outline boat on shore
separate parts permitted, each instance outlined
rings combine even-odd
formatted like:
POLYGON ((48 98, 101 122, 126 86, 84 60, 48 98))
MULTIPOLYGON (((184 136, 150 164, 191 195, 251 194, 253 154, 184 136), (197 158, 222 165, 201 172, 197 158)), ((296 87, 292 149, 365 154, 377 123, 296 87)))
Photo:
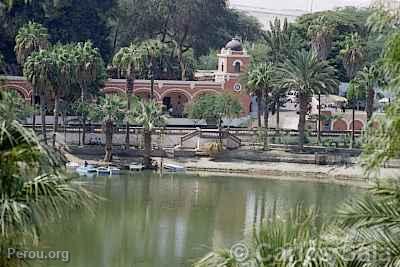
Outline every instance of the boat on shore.
POLYGON ((119 168, 112 166, 108 166, 110 167, 98 167, 96 171, 97 171, 97 175, 100 176, 117 175, 119 175, 121 171, 119 168))
POLYGON ((164 169, 169 170, 167 171, 178 172, 183 172, 185 171, 185 167, 180 165, 175 164, 171 164, 168 163, 164 164, 164 169))
POLYGON ((139 163, 131 163, 129 166, 129 170, 132 171, 142 171, 144 168, 143 164, 139 163))
POLYGON ((76 168, 76 172, 80 173, 78 174, 83 174, 83 175, 92 173, 96 173, 97 172, 97 168, 93 165, 87 165, 85 166, 83 165, 76 168))

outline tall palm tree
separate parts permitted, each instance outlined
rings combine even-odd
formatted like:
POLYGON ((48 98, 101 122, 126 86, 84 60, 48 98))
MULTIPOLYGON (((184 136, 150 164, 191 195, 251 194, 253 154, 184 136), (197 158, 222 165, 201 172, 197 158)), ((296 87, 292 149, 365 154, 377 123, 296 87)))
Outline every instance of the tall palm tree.
MULTIPOLYGON (((131 100, 134 88, 134 82, 137 71, 138 73, 143 67, 143 56, 144 52, 141 48, 132 43, 130 46, 121 48, 115 55, 113 59, 113 65, 117 67, 126 77, 126 92, 128 101, 127 102, 127 110, 129 111, 131 108, 131 100)), ((130 143, 130 127, 128 119, 126 123, 126 128, 125 147, 129 149, 130 143)))
POLYGON ((105 133, 105 140, 106 140, 104 161, 108 162, 112 161, 112 148, 113 142, 114 124, 118 122, 122 122, 126 116, 126 104, 124 99, 119 96, 115 95, 106 95, 105 97, 101 97, 98 102, 93 104, 90 111, 90 117, 93 119, 98 120, 103 122, 103 130, 105 133))
POLYGON ((42 134, 44 142, 47 143, 46 126, 46 105, 49 93, 51 92, 53 87, 52 80, 55 75, 55 63, 54 58, 50 51, 46 50, 42 50, 38 52, 35 52, 30 56, 27 59, 24 65, 24 75, 33 87, 37 88, 40 96, 40 106, 42 126, 42 134))
POLYGON ((144 147, 144 167, 149 170, 152 166, 151 161, 152 139, 152 134, 155 128, 155 127, 165 125, 165 119, 161 107, 157 102, 153 100, 149 100, 148 102, 140 101, 136 100, 130 113, 129 118, 130 121, 137 124, 142 125, 143 129, 144 147))
POLYGON ((90 208, 89 204, 96 198, 78 185, 72 185, 70 179, 66 179, 59 174, 58 169, 61 165, 58 159, 44 147, 40 144, 33 132, 26 129, 17 121, 16 113, 10 111, 10 106, 4 101, 3 94, 0 92, 0 208, 1 212, 0 229, 0 266, 8 267, 26 265, 25 259, 9 258, 5 252, 8 247, 21 247, 22 244, 31 247, 37 246, 41 232, 45 229, 47 224, 69 215, 69 211, 73 211, 79 208, 90 208))
POLYGON ((338 82, 335 77, 335 69, 327 64, 326 62, 320 60, 314 52, 302 50, 295 53, 292 59, 286 61, 286 63, 281 65, 279 69, 281 74, 280 81, 281 86, 291 90, 298 91, 300 109, 299 112, 299 123, 298 127, 299 135, 299 149, 304 151, 306 116, 311 96, 316 92, 327 93, 335 91, 338 86, 338 82))
MULTIPOLYGON (((91 42, 89 41, 83 43, 78 43, 74 50, 74 55, 76 59, 76 68, 75 77, 81 91, 81 102, 84 103, 88 92, 88 88, 92 82, 96 80, 99 74, 99 69, 104 63, 97 48, 94 48, 91 42)), ((82 134, 82 144, 84 145, 86 141, 86 114, 82 112, 81 117, 83 131, 82 134)))
POLYGON ((357 74, 356 79, 358 83, 363 90, 366 94, 367 105, 366 106, 367 118, 368 122, 372 118, 374 109, 375 92, 375 88, 383 83, 382 74, 378 66, 379 65, 374 64, 374 65, 367 66, 365 67, 357 74))
POLYGON ((263 63, 256 66, 249 72, 248 77, 248 84, 249 88, 255 88, 256 94, 261 97, 257 97, 258 101, 258 105, 261 110, 261 101, 264 101, 264 125, 265 129, 264 148, 266 149, 268 145, 268 130, 269 124, 268 126, 269 114, 269 95, 271 94, 273 86, 273 77, 275 70, 271 63, 267 64, 263 63))
POLYGON ((60 100, 61 96, 67 94, 70 90, 74 82, 76 82, 75 76, 76 64, 77 66, 76 58, 74 55, 74 46, 70 45, 58 45, 52 48, 51 52, 55 65, 54 75, 52 81, 53 87, 52 85, 54 100, 54 106, 53 137, 53 146, 55 146, 56 140, 56 134, 58 129, 58 125, 60 109, 60 100))
MULTIPOLYGON (((353 33, 346 37, 342 45, 343 49, 340 52, 342 59, 343 65, 346 71, 347 76, 351 81, 355 76, 356 74, 362 66, 366 56, 365 51, 365 46, 361 38, 358 33, 353 33)), ((353 101, 352 107, 352 111, 353 123, 354 125, 355 117, 355 101, 353 101)), ((355 128, 353 124, 352 131, 352 147, 355 142, 355 128)))
MULTIPOLYGON (((23 26, 19 29, 15 39, 16 44, 14 49, 17 57, 17 62, 23 66, 27 58, 33 53, 48 48, 49 44, 48 37, 48 33, 47 29, 40 24, 33 22, 29 22, 23 26)), ((32 85, 31 105, 35 106, 35 98, 37 94, 37 88, 32 85)), ((36 116, 35 109, 33 109, 32 122, 33 129, 35 128, 36 122, 36 116)))
MULTIPOLYGON (((311 40, 311 47, 321 60, 327 60, 329 54, 332 48, 332 36, 334 32, 334 25, 328 21, 327 21, 326 17, 322 16, 308 28, 308 35, 311 40)), ((318 143, 321 143, 321 92, 318 92, 318 143)))
POLYGON ((150 98, 154 100, 154 75, 155 77, 154 69, 157 63, 156 60, 166 53, 166 48, 164 44, 158 40, 148 40, 141 44, 142 50, 144 57, 145 64, 146 64, 149 70, 149 74, 151 82, 150 98))

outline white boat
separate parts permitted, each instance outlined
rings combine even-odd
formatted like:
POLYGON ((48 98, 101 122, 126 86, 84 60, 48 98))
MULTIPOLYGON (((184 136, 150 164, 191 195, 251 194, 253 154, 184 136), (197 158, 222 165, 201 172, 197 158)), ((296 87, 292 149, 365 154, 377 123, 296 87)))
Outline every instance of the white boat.
POLYGON ((143 164, 139 163, 131 163, 129 166, 129 170, 132 171, 142 171, 144 168, 143 164))
POLYGON ((97 175, 101 176, 108 175, 119 175, 121 171, 119 168, 112 166, 108 166, 110 167, 101 167, 97 168, 97 175))
POLYGON ((86 165, 88 166, 81 165, 83 166, 79 166, 76 170, 79 174, 83 174, 94 173, 98 170, 92 165, 86 165))
POLYGON ((96 171, 97 171, 97 175, 101 176, 102 175, 110 175, 111 173, 109 168, 107 167, 98 167, 96 171))
POLYGON ((119 168, 112 166, 111 166, 108 168, 109 170, 110 175, 119 175, 121 171, 119 168))
POLYGON ((66 167, 67 169, 75 171, 79 166, 80 168, 80 165, 78 163, 74 162, 68 162, 67 164, 66 162, 66 167))
POLYGON ((174 164, 170 164, 166 163, 168 164, 164 164, 164 168, 170 171, 179 172, 185 171, 185 167, 183 166, 178 165, 174 164))

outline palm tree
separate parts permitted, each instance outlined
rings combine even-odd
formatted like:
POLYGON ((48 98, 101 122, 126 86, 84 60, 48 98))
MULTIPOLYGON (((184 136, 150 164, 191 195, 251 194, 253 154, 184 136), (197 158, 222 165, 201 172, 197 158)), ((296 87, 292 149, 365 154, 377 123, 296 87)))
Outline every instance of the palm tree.
POLYGON ((108 162, 112 161, 112 147, 113 143, 114 123, 120 122, 124 120, 126 116, 126 105, 125 101, 120 96, 114 95, 107 95, 99 99, 97 103, 94 103, 90 111, 90 117, 95 120, 101 120, 103 123, 103 130, 105 133, 106 144, 105 147, 105 154, 104 161, 108 162))
MULTIPOLYGON (((84 103, 88 92, 88 87, 97 79, 100 74, 100 68, 103 67, 104 63, 97 48, 94 48, 91 42, 89 41, 83 43, 78 43, 75 47, 74 51, 74 55, 76 59, 76 68, 75 77, 81 91, 81 102, 84 103)), ((83 112, 81 115, 82 126, 83 130, 82 135, 82 144, 85 145, 86 135, 86 117, 83 112)))
POLYGON ((302 152, 304 149, 306 116, 311 96, 316 92, 327 93, 335 91, 338 86, 338 82, 335 77, 335 69, 322 60, 321 62, 315 53, 303 50, 297 52, 292 59, 286 61, 286 63, 281 65, 279 69, 280 71, 280 82, 281 86, 291 90, 294 90, 298 92, 300 108, 299 113, 299 123, 298 127, 299 135, 299 148, 302 152))
POLYGON ((264 148, 266 149, 268 145, 268 130, 269 108, 268 104, 269 100, 269 94, 272 92, 273 82, 274 69, 271 63, 267 64, 263 63, 258 65, 251 69, 248 75, 248 82, 247 84, 249 88, 254 88, 253 91, 255 91, 257 96, 258 102, 258 106, 261 110, 261 104, 262 98, 264 101, 264 126, 266 131, 264 141, 264 148))
POLYGON ((152 134, 155 128, 155 127, 165 125, 165 119, 161 107, 156 101, 152 100, 145 102, 136 100, 129 115, 129 120, 134 123, 142 125, 143 129, 144 147, 144 168, 148 169, 152 168, 151 160, 152 140, 152 134))
MULTIPOLYGON (((366 56, 365 53, 364 44, 360 36, 356 33, 353 33, 346 37, 342 45, 343 49, 339 52, 342 56, 343 65, 346 71, 347 77, 348 75, 349 80, 352 80, 361 67, 363 63, 366 56)), ((355 142, 355 129, 354 124, 352 130, 352 147, 355 142)), ((353 124, 355 119, 355 103, 354 101, 352 106, 353 120, 353 124)))
MULTIPOLYGON (((48 33, 47 29, 40 24, 34 22, 30 22, 20 28, 16 36, 15 40, 16 44, 14 49, 16 54, 18 63, 23 65, 28 57, 34 52, 41 51, 39 50, 47 49, 49 44, 48 39, 48 33)), ((37 94, 37 88, 32 85, 32 89, 31 102, 32 106, 35 106, 35 98, 37 94)), ((34 108, 32 118, 32 125, 35 129, 36 121, 36 116, 34 108)))
MULTIPOLYGON (((318 56, 322 60, 327 60, 329 54, 332 47, 332 36, 334 32, 334 27, 323 15, 317 19, 317 21, 310 26, 308 30, 308 34, 311 41, 311 46, 313 50, 318 56)), ((318 94, 318 143, 321 143, 321 94, 319 91, 318 94)))
MULTIPOLYGON (((131 108, 131 98, 134 88, 134 82, 137 71, 138 73, 143 67, 143 50, 139 47, 132 43, 129 47, 124 47, 119 50, 115 55, 113 59, 113 65, 117 67, 120 71, 124 73, 126 77, 126 86, 127 100, 128 98, 127 105, 128 112, 131 108)), ((130 143, 130 127, 128 119, 126 123, 126 128, 125 147, 129 149, 130 143)))
POLYGON ((16 113, 7 103, 0 92, 0 179, 1 183, 0 190, 0 208, 1 212, 0 229, 0 267, 19 266, 25 261, 15 257, 9 258, 5 252, 6 248, 26 246, 31 247, 37 246, 41 231, 47 228, 47 223, 52 223, 56 220, 69 216, 69 211, 73 211, 79 208, 90 208, 89 204, 95 199, 93 195, 76 184, 72 185, 69 179, 62 177, 58 172, 58 168, 61 164, 57 158, 45 148, 41 146, 33 132, 26 129, 16 120, 16 113))
POLYGON ((374 109, 375 92, 375 88, 383 83, 382 74, 379 68, 376 64, 364 67, 362 71, 360 71, 356 77, 356 79, 363 90, 366 93, 367 97, 366 96, 367 102, 366 109, 367 115, 367 119, 369 122, 372 117, 374 109))
POLYGON ((166 48, 164 44, 158 40, 149 40, 141 44, 142 49, 145 63, 149 69, 149 74, 151 82, 151 86, 150 97, 152 99, 154 99, 154 75, 155 77, 154 69, 156 65, 156 59, 161 57, 161 56, 165 54, 165 50, 166 48))
POLYGON ((32 55, 28 57, 24 65, 24 75, 33 87, 37 88, 40 96, 40 104, 42 127, 42 134, 44 142, 47 144, 46 126, 46 105, 48 97, 49 92, 51 92, 53 87, 52 80, 55 75, 55 63, 54 58, 50 51, 46 50, 42 50, 38 52, 34 52, 32 55))
POLYGON ((66 94, 71 90, 72 84, 76 81, 75 76, 75 71, 77 63, 74 54, 74 46, 70 45, 58 45, 52 48, 51 52, 54 59, 55 65, 54 75, 52 80, 53 86, 52 86, 54 98, 54 107, 53 138, 53 147, 55 146, 56 140, 56 134, 58 129, 58 125, 60 109, 60 100, 61 96, 66 94))

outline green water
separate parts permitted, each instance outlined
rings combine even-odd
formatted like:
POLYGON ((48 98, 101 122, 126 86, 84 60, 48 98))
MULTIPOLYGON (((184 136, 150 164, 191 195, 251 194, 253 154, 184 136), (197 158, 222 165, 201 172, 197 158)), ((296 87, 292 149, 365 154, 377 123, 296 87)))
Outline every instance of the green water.
POLYGON ((203 177, 180 174, 161 176, 148 173, 140 173, 133 176, 87 178, 90 188, 107 199, 97 210, 95 217, 91 220, 80 214, 70 220, 48 227, 43 240, 45 246, 54 250, 68 250, 70 254, 70 263, 46 262, 44 266, 99 267, 134 267, 190 266, 193 261, 208 252, 211 248, 228 247, 243 238, 245 231, 264 216, 269 216, 274 208, 279 213, 294 207, 300 201, 305 206, 316 206, 325 214, 331 214, 337 205, 360 192, 358 189, 337 185, 231 177, 203 177))

